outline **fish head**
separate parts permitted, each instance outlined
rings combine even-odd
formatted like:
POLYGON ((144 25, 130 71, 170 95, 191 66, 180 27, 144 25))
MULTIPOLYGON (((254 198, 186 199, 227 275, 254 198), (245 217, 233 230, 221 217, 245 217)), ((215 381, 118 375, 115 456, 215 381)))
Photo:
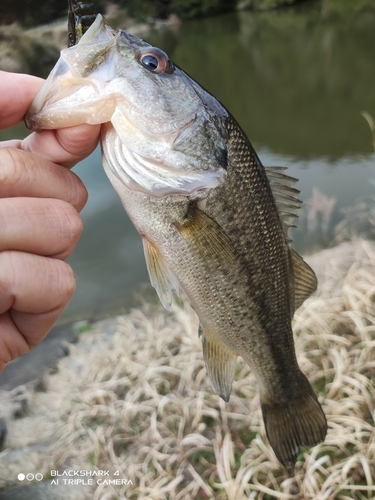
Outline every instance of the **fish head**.
POLYGON ((166 53, 136 36, 121 30, 113 30, 102 16, 98 15, 94 23, 75 46, 62 50, 60 58, 43 87, 34 100, 25 118, 27 126, 33 130, 61 128, 85 123, 94 124, 105 124, 102 129, 103 163, 107 173, 111 172, 127 186, 157 196, 164 196, 172 194, 191 194, 204 188, 216 187, 226 175, 226 110, 219 102, 172 62, 166 53))

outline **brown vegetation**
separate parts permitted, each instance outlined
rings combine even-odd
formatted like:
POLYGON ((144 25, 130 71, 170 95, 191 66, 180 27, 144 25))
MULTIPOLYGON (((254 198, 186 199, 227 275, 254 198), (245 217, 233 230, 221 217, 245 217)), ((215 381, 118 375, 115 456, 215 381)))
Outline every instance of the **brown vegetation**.
POLYGON ((8 478, 15 477, 15 471, 42 472, 47 477, 51 469, 111 470, 111 479, 126 479, 132 482, 128 485, 96 485, 86 488, 87 497, 96 500, 129 499, 220 499, 239 500, 247 498, 297 500, 374 498, 375 488, 374 384, 375 380, 375 244, 360 240, 356 245, 344 244, 309 259, 313 267, 319 261, 320 286, 316 295, 307 300, 295 315, 294 327, 296 348, 300 366, 309 378, 318 394, 329 423, 329 431, 324 443, 311 449, 302 449, 292 478, 279 465, 265 437, 255 379, 243 361, 239 362, 230 402, 226 404, 214 393, 208 382, 194 314, 185 302, 175 307, 172 314, 146 306, 114 321, 99 322, 91 332, 85 333, 77 346, 71 346, 71 355, 61 362, 57 373, 46 378, 44 392, 34 393, 31 398, 31 414, 13 422, 7 442, 8 450, 0 455, 1 486, 10 486, 8 478), (22 449, 27 450, 15 460, 9 457, 22 449), (115 334, 104 333, 115 324, 115 334), (37 450, 44 441, 43 453, 37 450))

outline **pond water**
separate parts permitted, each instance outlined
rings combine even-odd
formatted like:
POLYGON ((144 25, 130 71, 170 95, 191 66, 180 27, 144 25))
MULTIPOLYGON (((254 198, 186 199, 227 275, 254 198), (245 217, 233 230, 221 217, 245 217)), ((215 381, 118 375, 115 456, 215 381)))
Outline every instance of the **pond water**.
MULTIPOLYGON (((323 245, 332 244, 335 226, 343 216, 342 210, 367 197, 371 201, 374 194, 375 165, 374 138, 368 121, 375 116, 375 15, 368 12, 349 18, 329 18, 314 4, 265 13, 252 13, 247 11, 194 21, 152 32, 146 37, 149 42, 165 50, 173 60, 221 101, 231 112, 246 132, 264 165, 287 165, 289 175, 299 179, 298 187, 305 205, 293 236, 295 249, 308 254, 323 245), (367 121, 361 113, 366 111, 367 121)), ((92 319, 124 310, 134 303, 134 295, 155 297, 144 283, 148 282, 141 241, 122 208, 101 167, 100 153, 98 149, 74 169, 89 189, 89 201, 82 213, 85 229, 78 247, 69 261, 77 275, 77 291, 60 321, 82 318, 92 319)), ((18 137, 25 131, 19 127, 10 132, 18 137)), ((9 131, 0 138, 10 138, 9 131)))

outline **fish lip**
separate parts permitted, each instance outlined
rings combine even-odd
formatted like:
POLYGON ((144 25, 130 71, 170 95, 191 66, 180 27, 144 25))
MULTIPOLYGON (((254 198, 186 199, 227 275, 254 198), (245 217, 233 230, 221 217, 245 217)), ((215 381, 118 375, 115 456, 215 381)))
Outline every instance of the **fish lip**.
POLYGON ((26 126, 29 130, 36 131, 38 130, 35 119, 34 118, 35 114, 32 114, 31 116, 27 113, 24 118, 24 122, 26 126))

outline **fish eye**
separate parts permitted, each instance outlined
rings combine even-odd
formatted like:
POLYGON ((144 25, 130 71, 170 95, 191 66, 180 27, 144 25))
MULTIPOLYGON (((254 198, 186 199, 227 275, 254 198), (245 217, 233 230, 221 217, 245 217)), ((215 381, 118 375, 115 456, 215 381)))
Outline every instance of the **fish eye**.
POLYGON ((145 55, 141 60, 142 64, 146 67, 152 71, 154 71, 158 69, 159 62, 157 58, 155 56, 149 55, 145 55))
POLYGON ((173 63, 169 59, 167 55, 161 50, 156 48, 149 48, 140 54, 139 60, 142 65, 147 69, 152 72, 157 73, 173 73, 174 69, 173 63))

